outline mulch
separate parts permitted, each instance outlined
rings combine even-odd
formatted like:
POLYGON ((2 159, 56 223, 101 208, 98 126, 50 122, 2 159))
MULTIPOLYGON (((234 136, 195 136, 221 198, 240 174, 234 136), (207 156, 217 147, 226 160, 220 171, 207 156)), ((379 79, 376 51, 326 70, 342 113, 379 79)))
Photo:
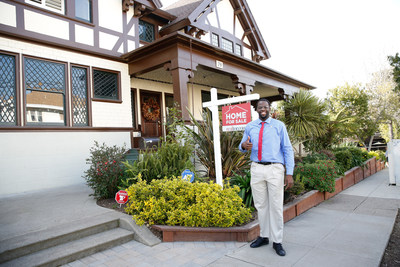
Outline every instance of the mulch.
POLYGON ((400 210, 399 208, 397 215, 395 223, 387 246, 385 251, 381 262, 380 267, 396 267, 400 266, 400 210))

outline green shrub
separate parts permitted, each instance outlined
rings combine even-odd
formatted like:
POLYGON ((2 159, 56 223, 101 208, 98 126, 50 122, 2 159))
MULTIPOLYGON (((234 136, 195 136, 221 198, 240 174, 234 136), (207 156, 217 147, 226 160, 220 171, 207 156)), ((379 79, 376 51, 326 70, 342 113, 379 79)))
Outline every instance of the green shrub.
POLYGON ((321 192, 325 192, 324 191, 332 193, 335 189, 335 178, 339 176, 339 170, 335 162, 330 160, 320 160, 315 163, 309 164, 311 163, 299 163, 295 168, 294 173, 294 177, 300 176, 306 187, 310 189, 315 189, 321 192))
POLYGON ((386 153, 380 150, 375 150, 377 151, 371 151, 367 153, 369 154, 371 158, 375 156, 376 158, 376 160, 384 161, 386 162, 387 160, 385 154, 386 153))
POLYGON ((252 208, 253 206, 253 199, 251 187, 250 181, 251 183, 251 173, 249 169, 243 171, 243 175, 238 174, 234 172, 233 171, 234 177, 230 178, 230 182, 232 185, 236 185, 240 188, 239 195, 242 198, 243 202, 247 208, 252 208))
POLYGON ((136 177, 141 174, 142 179, 149 182, 154 179, 161 179, 165 177, 180 176, 185 169, 189 169, 194 172, 194 166, 191 160, 192 152, 192 147, 183 145, 177 142, 166 142, 168 141, 162 143, 156 152, 148 150, 139 154, 139 159, 132 164, 125 162, 125 164, 129 178, 123 181, 124 188, 128 187, 132 184, 136 182, 136 177))
POLYGON ((132 185, 127 189, 129 197, 129 201, 126 208, 126 212, 132 215, 137 224, 142 225, 146 223, 150 224, 177 225, 195 227, 228 227, 242 224, 250 220, 251 214, 250 209, 246 208, 238 194, 239 187, 235 186, 233 187, 225 186, 223 190, 219 185, 212 183, 190 183, 179 178, 166 178, 159 180, 153 180, 149 183, 139 177, 137 183, 132 185))
POLYGON ((127 151, 126 147, 108 146, 104 143, 100 146, 96 140, 93 147, 90 150, 90 158, 86 159, 86 163, 90 165, 89 169, 85 171, 83 176, 86 180, 88 186, 94 190, 93 196, 97 199, 110 198, 114 197, 116 192, 118 191, 118 187, 125 174, 125 168, 122 162, 127 151))
POLYGON ((342 172, 344 172, 352 168, 353 164, 353 156, 349 150, 342 150, 335 152, 336 162, 340 167, 342 172))
MULTIPOLYGON (((367 151, 364 149, 363 149, 356 147, 341 147, 336 149, 335 150, 335 155, 336 157, 336 153, 340 151, 348 151, 350 152, 352 157, 352 161, 351 165, 349 169, 359 166, 362 167, 365 165, 365 161, 372 157, 370 156, 369 156, 367 151)), ((348 169, 344 170, 347 171, 348 169)))
POLYGON ((314 163, 318 160, 327 160, 329 159, 327 155, 322 153, 312 153, 302 158, 302 162, 305 163, 314 163))

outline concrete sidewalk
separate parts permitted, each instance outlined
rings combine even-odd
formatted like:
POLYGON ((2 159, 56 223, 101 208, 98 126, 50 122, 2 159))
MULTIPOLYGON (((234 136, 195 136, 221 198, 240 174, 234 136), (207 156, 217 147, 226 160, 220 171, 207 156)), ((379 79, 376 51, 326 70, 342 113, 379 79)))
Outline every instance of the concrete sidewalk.
MULTIPOLYGON (((134 241, 97 253, 69 264, 67 266, 238 266, 362 266, 378 266, 390 236, 400 202, 400 187, 388 186, 388 168, 369 177, 332 198, 311 209, 285 224, 283 245, 287 253, 286 257, 278 257, 270 245, 254 249, 249 247, 249 243, 229 242, 185 242, 163 243, 150 247, 134 241)), ((97 215, 111 214, 115 212, 97 206, 92 198, 87 196, 91 191, 84 184, 55 190, 49 190, 28 194, 24 194, 0 199, 0 242, 10 237, 44 229, 50 226, 97 215)))

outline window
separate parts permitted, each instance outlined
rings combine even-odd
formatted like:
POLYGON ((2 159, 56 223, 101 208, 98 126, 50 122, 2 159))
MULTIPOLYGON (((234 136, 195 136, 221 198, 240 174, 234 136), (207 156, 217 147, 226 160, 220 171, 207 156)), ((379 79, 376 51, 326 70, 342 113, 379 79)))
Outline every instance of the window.
POLYGON ((64 4, 64 0, 26 0, 26 2, 36 6, 42 7, 42 8, 50 10, 55 12, 64 14, 64 9, 65 11, 64 4))
POLYGON ((94 94, 94 98, 112 100, 120 100, 119 85, 119 73, 115 72, 93 69, 93 80, 94 94))
POLYGON ((141 41, 150 42, 154 41, 155 39, 154 25, 151 24, 147 22, 140 20, 139 21, 139 36, 141 41))
POLYGON ((217 34, 213 33, 212 34, 212 45, 219 47, 219 36, 217 34))
POLYGON ((227 51, 232 52, 233 52, 233 42, 227 39, 223 38, 222 39, 221 48, 227 51))
POLYGON ((92 22, 92 1, 90 0, 75 0, 75 17, 82 20, 89 22, 92 22))
POLYGON ((65 64, 30 58, 25 57, 24 60, 24 83, 26 102, 26 121, 28 125, 44 124, 49 125, 65 125, 66 120, 65 117, 65 89, 66 85, 65 78, 65 73, 66 69, 65 64))
POLYGON ((72 106, 73 126, 88 126, 88 76, 87 69, 82 67, 77 67, 73 66, 71 69, 71 73, 72 101, 72 106))
POLYGON ((237 44, 236 43, 235 52, 236 54, 240 56, 242 56, 242 49, 241 45, 237 44))
POLYGON ((16 96, 16 60, 15 56, 3 54, 0 54, 0 125, 16 125, 17 121, 16 116, 16 103, 17 105, 16 96))

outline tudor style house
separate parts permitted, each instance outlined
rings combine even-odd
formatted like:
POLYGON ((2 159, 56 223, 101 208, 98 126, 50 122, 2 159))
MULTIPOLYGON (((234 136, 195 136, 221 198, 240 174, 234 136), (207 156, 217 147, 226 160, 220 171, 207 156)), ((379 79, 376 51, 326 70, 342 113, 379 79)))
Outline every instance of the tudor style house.
POLYGON ((285 99, 302 88, 309 89, 313 87, 262 65, 261 61, 269 58, 270 54, 249 8, 245 0, 180 0, 164 9, 160 0, 0 0, 0 196, 40 189, 80 183, 84 183, 83 172, 89 167, 84 163, 95 140, 108 145, 126 145, 128 149, 138 147, 141 137, 161 137, 165 132, 165 123, 168 110, 175 101, 179 103, 185 120, 189 120, 189 112, 201 120, 202 102, 210 100, 210 89, 216 87, 220 98, 256 93, 272 101, 285 99))

